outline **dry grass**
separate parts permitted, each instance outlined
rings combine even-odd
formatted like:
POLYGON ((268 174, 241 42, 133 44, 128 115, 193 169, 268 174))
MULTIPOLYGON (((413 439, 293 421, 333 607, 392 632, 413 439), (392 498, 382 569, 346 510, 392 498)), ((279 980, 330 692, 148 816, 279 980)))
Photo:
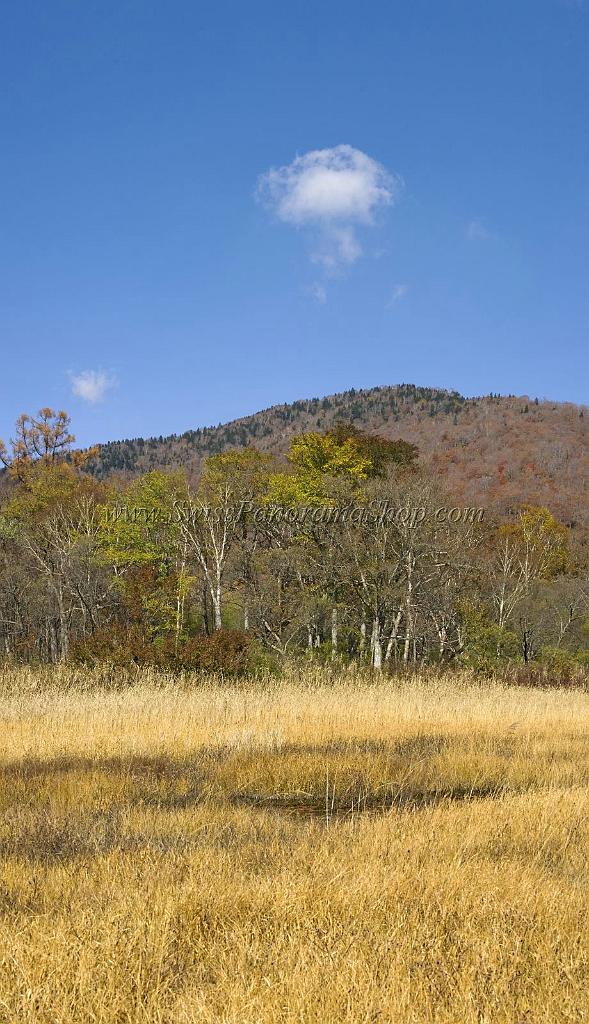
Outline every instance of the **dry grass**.
POLYGON ((583 693, 510 689, 463 679, 374 684, 350 675, 332 684, 317 673, 285 681, 228 688, 214 682, 192 687, 146 673, 125 690, 93 677, 3 670, 0 674, 1 849, 0 902, 0 1024, 188 1024, 193 1021, 232 1024, 381 1024, 549 1024, 589 1020, 589 800, 589 696, 583 693))

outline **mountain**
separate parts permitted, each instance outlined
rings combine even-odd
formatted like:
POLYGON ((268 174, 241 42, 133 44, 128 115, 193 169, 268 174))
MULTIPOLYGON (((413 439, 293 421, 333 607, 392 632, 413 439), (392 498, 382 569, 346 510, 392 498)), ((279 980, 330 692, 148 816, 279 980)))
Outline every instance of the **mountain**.
POLYGON ((548 505, 567 524, 589 527, 589 408, 517 396, 492 395, 469 399, 454 391, 403 384, 346 392, 279 405, 222 425, 191 430, 180 435, 115 441, 100 446, 98 456, 89 467, 100 478, 115 472, 130 476, 153 469, 185 468, 191 478, 197 478, 203 461, 208 455, 249 444, 276 454, 287 452, 291 436, 312 430, 325 431, 341 420, 391 439, 401 438, 418 444, 421 463, 445 483, 459 503, 493 506, 503 512, 521 501, 548 505))

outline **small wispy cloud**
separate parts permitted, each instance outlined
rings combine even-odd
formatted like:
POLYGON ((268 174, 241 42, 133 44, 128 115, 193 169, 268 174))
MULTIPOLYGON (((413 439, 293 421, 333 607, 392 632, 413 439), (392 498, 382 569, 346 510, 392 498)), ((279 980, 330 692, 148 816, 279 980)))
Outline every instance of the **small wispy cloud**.
POLYGON ((392 306, 396 304, 402 300, 407 294, 409 289, 407 284, 397 283, 393 288, 388 304, 388 306, 392 306))
POLYGON ((311 260, 329 272, 354 263, 363 254, 356 227, 373 225, 377 211, 394 203, 402 187, 401 180, 368 155, 349 145, 340 145, 332 148, 311 151, 280 168, 272 168, 260 177, 256 194, 281 221, 299 228, 306 228, 311 232, 312 240, 311 260))
POLYGON ((481 241, 489 239, 491 237, 491 233, 480 218, 473 218, 467 225, 465 231, 467 239, 471 241, 481 241))
POLYGON ((327 291, 324 285, 319 282, 314 282, 311 286, 309 290, 312 297, 320 304, 325 304, 327 297, 327 291))
POLYGON ((69 375, 73 394, 78 397, 92 404, 100 402, 104 397, 107 391, 115 386, 116 382, 113 377, 101 370, 84 370, 77 374, 71 373, 69 375))

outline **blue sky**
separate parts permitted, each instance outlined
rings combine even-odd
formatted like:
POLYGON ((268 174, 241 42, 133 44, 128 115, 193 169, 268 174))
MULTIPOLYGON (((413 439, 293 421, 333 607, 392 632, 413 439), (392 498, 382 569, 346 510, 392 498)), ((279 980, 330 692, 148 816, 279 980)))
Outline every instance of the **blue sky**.
POLYGON ((95 0, 20 1, 2 6, 0 81, 0 436, 8 437, 17 414, 47 405, 68 409, 80 442, 174 432, 230 419, 272 404, 346 389, 404 382, 455 388, 466 394, 503 392, 589 403, 589 7, 576 0, 407 0, 298 3, 95 0))

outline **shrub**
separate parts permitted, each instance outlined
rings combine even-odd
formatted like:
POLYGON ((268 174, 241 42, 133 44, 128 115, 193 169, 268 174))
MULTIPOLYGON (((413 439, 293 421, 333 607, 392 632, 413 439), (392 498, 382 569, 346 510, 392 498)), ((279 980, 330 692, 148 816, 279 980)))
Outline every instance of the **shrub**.
POLYGON ((114 625, 107 629, 98 630, 91 636, 72 644, 71 661, 92 666, 107 662, 116 666, 127 669, 136 666, 152 666, 164 670, 180 672, 187 671, 214 673, 230 677, 235 677, 262 670, 268 671, 273 668, 261 654, 251 634, 237 630, 221 630, 210 636, 201 635, 177 641, 173 634, 150 641, 137 627, 128 629, 114 625))
POLYGON ((545 646, 540 651, 538 658, 529 664, 510 665, 506 674, 508 682, 518 685, 548 687, 580 686, 585 687, 589 686, 589 667, 583 652, 576 653, 554 647, 545 646))
POLYGON ((511 660, 517 657, 519 653, 519 644, 517 636, 511 631, 496 624, 487 622, 483 618, 472 618, 466 625, 464 650, 458 659, 460 663, 482 674, 491 675, 495 673, 511 660))
POLYGON ((190 639, 179 645, 172 659, 177 663, 173 666, 180 669, 222 674, 228 676, 237 676, 245 674, 250 670, 253 651, 253 639, 248 632, 224 629, 216 632, 209 636, 198 636, 190 639))

